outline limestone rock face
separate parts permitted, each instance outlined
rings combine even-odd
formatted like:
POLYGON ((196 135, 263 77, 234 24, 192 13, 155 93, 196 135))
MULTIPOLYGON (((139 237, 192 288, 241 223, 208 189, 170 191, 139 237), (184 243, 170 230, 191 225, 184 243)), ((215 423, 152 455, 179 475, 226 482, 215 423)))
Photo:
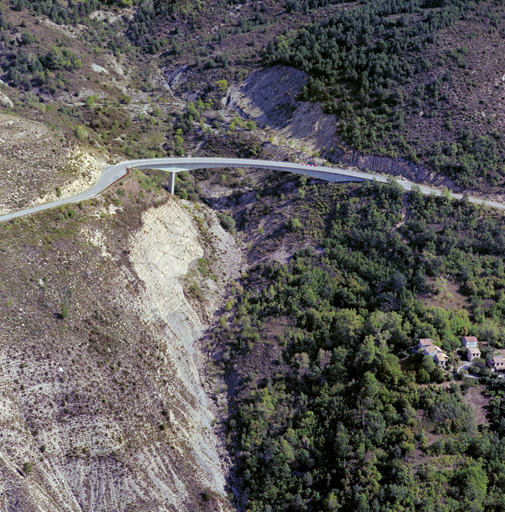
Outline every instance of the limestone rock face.
POLYGON ((216 440, 212 434, 211 424, 213 417, 208 408, 208 400, 200 385, 198 372, 193 359, 194 352, 193 345, 201 334, 205 326, 184 295, 181 278, 188 273, 189 265, 195 260, 204 256, 204 250, 198 241, 199 235, 191 214, 179 204, 171 200, 167 205, 157 209, 147 211, 143 217, 143 228, 132 238, 130 258, 133 268, 145 286, 141 294, 140 305, 143 317, 149 323, 161 325, 169 357, 168 364, 173 367, 179 380, 178 386, 174 386, 173 393, 177 393, 181 402, 180 411, 183 417, 180 427, 200 466, 201 478, 219 492, 224 493, 224 478, 216 448, 216 440))
MULTIPOLYGON (((403 177, 413 181, 446 187, 458 191, 453 181, 446 177, 430 171, 405 159, 395 159, 361 154, 357 151, 338 149, 341 144, 338 137, 336 116, 324 114, 320 104, 316 103, 296 101, 297 97, 308 80, 308 75, 304 72, 288 66, 277 65, 252 72, 240 85, 231 88, 227 100, 227 105, 241 113, 244 117, 253 119, 258 126, 274 130, 279 139, 288 140, 296 147, 304 146, 309 152, 320 152, 333 147, 335 151, 328 157, 335 163, 339 163, 362 170, 403 177)), ((275 155, 282 159, 283 155, 275 155)))
POLYGON ((0 103, 12 108, 14 105, 12 101, 7 95, 2 92, 0 92, 0 103))
MULTIPOLYGON (((92 187, 98 180, 105 163, 99 160, 92 155, 79 148, 77 148, 68 152, 66 164, 61 172, 65 179, 60 188, 59 192, 59 196, 64 198, 73 196, 92 187)), ((37 198, 36 203, 41 204, 53 201, 59 198, 56 190, 38 199, 37 198)))
POLYGON ((15 116, 0 114, 0 214, 23 209, 38 204, 52 201, 60 197, 69 197, 90 188, 98 180, 102 168, 106 166, 105 157, 97 150, 85 150, 77 146, 69 139, 65 139, 45 125, 41 123, 15 116))
POLYGON ((346 152, 339 150, 333 156, 334 161, 340 163, 366 171, 376 172, 376 173, 403 177, 414 182, 427 183, 437 186, 443 186, 456 191, 461 191, 450 178, 428 170, 421 165, 417 165, 403 158, 395 159, 370 155, 363 155, 356 151, 350 151, 346 152))

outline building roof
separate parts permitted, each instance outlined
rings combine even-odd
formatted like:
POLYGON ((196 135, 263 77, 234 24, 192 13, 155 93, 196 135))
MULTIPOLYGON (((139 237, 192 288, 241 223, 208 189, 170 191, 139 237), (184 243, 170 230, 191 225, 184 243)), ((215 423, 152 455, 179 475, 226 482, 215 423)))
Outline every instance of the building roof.
POLYGON ((504 364, 505 362, 505 360, 503 356, 499 355, 497 356, 493 356, 492 361, 496 364, 504 364))
POLYGON ((438 352, 442 352, 442 350, 438 347, 434 345, 423 346, 425 352, 429 354, 429 353, 438 352))
POLYGON ((467 342, 478 342, 478 339, 474 336, 463 336, 462 339, 462 341, 467 342))
POLYGON ((441 352, 439 353, 437 353, 435 357, 440 361, 448 360, 448 356, 445 354, 441 352))
POLYGON ((424 338, 426 339, 419 339, 419 344, 422 346, 426 346, 435 344, 433 340, 429 338, 424 338))
POLYGON ((470 353, 475 354, 477 353, 480 354, 480 350, 477 348, 473 347, 469 347, 468 346, 467 351, 470 351, 470 353))

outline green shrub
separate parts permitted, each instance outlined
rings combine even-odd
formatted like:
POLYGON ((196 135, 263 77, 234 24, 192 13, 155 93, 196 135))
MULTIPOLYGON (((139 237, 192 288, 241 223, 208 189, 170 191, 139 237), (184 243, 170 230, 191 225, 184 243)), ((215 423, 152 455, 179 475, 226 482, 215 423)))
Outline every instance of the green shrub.
POLYGON ((131 103, 132 99, 131 96, 130 96, 126 94, 121 94, 120 98, 120 102, 123 104, 127 104, 131 103))
POLYGON ((220 80, 216 81, 216 89, 222 93, 226 92, 227 88, 228 90, 228 85, 227 80, 223 79, 224 80, 220 80))
POLYGON ((79 125, 76 129, 76 135, 80 141, 84 140, 88 137, 88 133, 86 129, 83 125, 79 125))
POLYGON ((288 224, 288 229, 293 232, 298 231, 301 227, 302 225, 299 219, 298 218, 294 218, 290 220, 288 224))
POLYGON ((35 42, 36 40, 35 36, 32 33, 28 31, 24 31, 22 34, 21 39, 21 44, 23 45, 27 45, 35 42))
POLYGON ((233 234, 235 234, 236 230, 236 225, 235 221, 232 217, 225 214, 218 214, 219 219, 221 224, 223 228, 229 231, 233 234))
POLYGON ((198 261, 198 269, 202 275, 206 277, 207 276, 209 275, 209 266, 208 262, 206 258, 200 258, 198 261))
POLYGON ((86 106, 89 108, 93 108, 95 104, 95 97, 91 95, 89 96, 88 96, 85 102, 86 106))
POLYGON ((436 432, 441 433, 452 433, 463 432, 476 433, 475 417, 473 411, 469 405, 462 403, 458 396, 454 395, 446 395, 438 397, 428 409, 428 417, 436 423, 436 432))

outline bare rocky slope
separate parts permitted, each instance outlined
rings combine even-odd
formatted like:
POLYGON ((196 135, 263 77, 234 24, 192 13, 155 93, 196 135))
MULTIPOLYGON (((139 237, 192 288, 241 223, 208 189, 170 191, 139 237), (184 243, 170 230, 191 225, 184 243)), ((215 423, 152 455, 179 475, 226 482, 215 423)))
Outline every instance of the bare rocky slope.
POLYGON ((48 202, 59 197, 69 197, 89 188, 98 180, 101 169, 106 165, 106 157, 97 150, 90 152, 79 147, 75 142, 57 134, 44 124, 16 116, 0 114, 0 213, 6 213, 28 207, 34 204, 48 202))
POLYGON ((214 419, 200 383, 193 346, 224 297, 225 284, 239 272, 240 255, 232 237, 222 229, 213 211, 169 197, 143 176, 137 174, 102 197, 83 206, 83 211, 64 209, 0 225, 0 253, 2 273, 0 292, 2 318, 0 384, 0 502, 7 511, 167 511, 228 510, 225 487, 226 468, 219 454, 219 443, 212 430, 214 419), (204 308, 194 308, 182 285, 188 277, 204 308), (223 252, 224 266, 211 258, 216 251, 223 252), (205 265, 205 272, 199 271, 198 266, 205 265))

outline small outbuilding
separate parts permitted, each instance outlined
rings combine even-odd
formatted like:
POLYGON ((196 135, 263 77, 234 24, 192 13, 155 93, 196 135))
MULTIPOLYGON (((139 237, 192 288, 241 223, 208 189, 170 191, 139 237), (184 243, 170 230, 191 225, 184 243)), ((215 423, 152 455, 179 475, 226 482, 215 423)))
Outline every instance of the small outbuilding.
POLYGON ((437 352, 435 355, 434 360, 439 366, 445 369, 449 358, 448 357, 447 355, 442 352, 437 352))

